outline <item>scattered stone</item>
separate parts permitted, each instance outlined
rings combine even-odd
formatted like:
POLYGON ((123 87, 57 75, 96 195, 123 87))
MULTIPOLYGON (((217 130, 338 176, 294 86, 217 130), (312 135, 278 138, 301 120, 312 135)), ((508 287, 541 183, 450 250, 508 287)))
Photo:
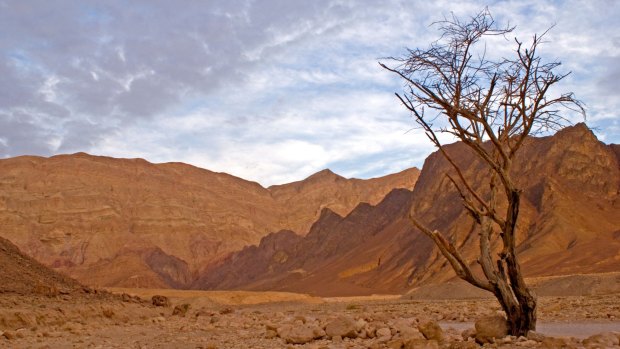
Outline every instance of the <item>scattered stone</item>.
POLYGON ((357 336, 356 329, 356 321, 350 317, 346 316, 341 316, 328 323, 325 329, 327 336, 331 337, 338 336, 351 338, 355 338, 357 336))
POLYGON ((582 341, 583 345, 588 348, 591 347, 609 347, 616 346, 620 345, 619 340, 615 333, 609 332, 597 334, 591 336, 587 338, 582 341))
POLYGON ((230 314, 234 312, 234 310, 232 308, 228 307, 224 308, 218 312, 222 315, 230 314))
POLYGON ((440 342, 444 340, 444 335, 443 331, 437 322, 430 320, 432 321, 427 321, 422 323, 418 325, 418 329, 427 340, 435 340, 440 342))
POLYGON ((477 342, 482 344, 487 343, 493 343, 497 339, 504 338, 508 333, 508 329, 505 317, 498 315, 493 315, 484 317, 475 322, 476 335, 475 337, 477 342))
POLYGON ((540 344, 540 348, 549 349, 562 348, 566 349, 570 349, 577 348, 576 344, 569 338, 563 337, 545 337, 540 344))
POLYGON ((413 327, 411 319, 401 319, 394 321, 393 327, 396 329, 400 337, 405 341, 411 339, 420 338, 424 338, 423 336, 417 328, 418 327, 413 327))
POLYGON ((189 310, 190 306, 190 304, 185 303, 183 304, 177 305, 174 307, 172 315, 174 316, 177 315, 182 317, 186 317, 185 316, 189 310))
POLYGON ((391 331, 389 328, 385 327, 382 328, 376 330, 376 339, 377 337, 380 342, 386 342, 391 339, 392 336, 391 331))
POLYGON ((476 329, 474 328, 470 328, 465 330, 461 333, 462 338, 466 341, 470 338, 475 338, 476 333, 476 329))
POLYGON ((17 338, 16 332, 8 330, 2 333, 2 337, 6 338, 8 340, 12 340, 17 338))
POLYGON ((542 342, 544 340, 545 336, 542 334, 538 332, 534 331, 529 331, 526 338, 529 340, 533 340, 538 342, 542 342))
POLYGON ((156 317, 152 319, 152 322, 155 323, 162 323, 166 321, 165 317, 161 316, 157 317, 156 317))
POLYGON ((405 344, 403 340, 399 338, 398 339, 394 339, 387 342, 386 345, 389 349, 399 349, 403 348, 405 344))
POLYGON ((516 346, 521 347, 536 347, 538 344, 538 342, 533 340, 526 340, 524 341, 520 341, 515 344, 516 346))
POLYGON ((169 299, 165 296, 159 295, 154 295, 152 298, 152 303, 154 306, 161 307, 169 307, 170 305, 169 299))
POLYGON ((103 310, 102 308, 102 313, 106 318, 110 318, 114 317, 115 313, 112 308, 104 308, 103 310))
POLYGON ((276 330, 271 329, 267 329, 265 334, 265 338, 269 339, 276 338, 278 335, 276 331, 276 330))
POLYGON ((282 326, 277 329, 277 335, 288 343, 295 344, 304 344, 323 337, 325 333, 321 327, 310 325, 301 324, 303 325, 286 325, 282 326))

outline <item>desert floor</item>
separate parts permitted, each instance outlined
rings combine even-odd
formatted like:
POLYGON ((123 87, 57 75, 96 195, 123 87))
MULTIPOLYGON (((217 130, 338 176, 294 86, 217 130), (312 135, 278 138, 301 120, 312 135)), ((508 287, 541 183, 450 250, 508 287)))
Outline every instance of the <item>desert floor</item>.
MULTIPOLYGON (((487 314, 495 314, 500 308, 493 299, 449 300, 414 300, 396 296, 322 298, 290 293, 264 292, 226 292, 126 289, 112 289, 113 294, 105 292, 82 294, 61 294, 53 296, 31 296, 0 294, 0 348, 317 348, 407 348, 404 337, 423 338, 416 328, 418 324, 431 320, 437 321, 444 329, 445 340, 441 342, 426 342, 423 347, 410 344, 409 348, 476 348, 472 338, 467 342, 463 340, 462 332, 473 327, 473 321, 487 314), (357 327, 355 338, 328 337, 322 332, 323 337, 309 340, 286 334, 297 327, 325 329, 325 325, 343 318, 352 319, 357 327), (170 304, 166 306, 153 306, 151 300, 152 295, 162 295, 168 297, 170 304), (295 341, 307 342, 303 344, 291 344, 295 341)), ((486 346, 504 348, 537 347, 546 348, 557 347, 563 343, 568 347, 603 348, 616 345, 620 336, 606 335, 607 342, 599 341, 598 346, 582 339, 600 332, 620 331, 620 294, 572 297, 539 297, 539 337, 527 340, 508 337, 486 346), (545 336, 562 337, 563 342, 542 340, 545 336)))

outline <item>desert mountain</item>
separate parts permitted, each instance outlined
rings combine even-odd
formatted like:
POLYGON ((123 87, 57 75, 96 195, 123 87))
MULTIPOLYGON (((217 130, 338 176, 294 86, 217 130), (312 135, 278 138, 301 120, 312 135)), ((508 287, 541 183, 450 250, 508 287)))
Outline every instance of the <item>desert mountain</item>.
MULTIPOLYGON (((344 218, 327 208, 305 237, 284 231, 264 237, 258 246, 248 247, 228 257, 224 263, 207 271, 195 284, 195 288, 241 288, 255 290, 280 290, 306 292, 322 295, 346 295, 385 292, 399 293, 420 285, 444 281, 455 275, 427 237, 412 228, 406 216, 411 211, 431 228, 441 230, 454 239, 474 266, 477 247, 471 220, 462 209, 457 193, 444 175, 451 168, 438 152, 427 158, 414 191, 395 190, 376 206, 361 204, 344 218)), ((518 229, 518 251, 526 276, 560 275, 574 273, 620 271, 620 167, 615 147, 602 144, 583 123, 565 129, 550 137, 530 138, 514 167, 524 192, 518 229)), ((466 147, 457 143, 447 147, 447 151, 463 166, 465 174, 480 187, 485 172, 466 147)))
POLYGON ((420 171, 414 167, 401 172, 381 177, 364 180, 356 179, 346 179, 326 169, 309 177, 304 180, 283 185, 271 186, 269 190, 276 201, 284 205, 286 213, 286 226, 291 230, 303 235, 307 233, 312 225, 319 217, 323 209, 327 208, 342 216, 347 215, 360 203, 377 204, 394 188, 406 188, 412 190, 420 171))
POLYGON ((361 202, 378 203, 391 189, 401 187, 412 188, 420 172, 415 168, 398 174, 370 180, 345 179, 328 171, 322 171, 303 181, 266 189, 258 184, 223 173, 217 173, 180 163, 153 164, 141 159, 117 159, 79 153, 48 158, 25 156, 0 160, 0 235, 10 240, 26 253, 47 265, 65 272, 83 282, 94 286, 161 287, 185 287, 205 268, 216 263, 231 252, 259 242, 268 233, 285 229, 293 229, 302 235, 323 208, 331 208, 345 215, 361 202))

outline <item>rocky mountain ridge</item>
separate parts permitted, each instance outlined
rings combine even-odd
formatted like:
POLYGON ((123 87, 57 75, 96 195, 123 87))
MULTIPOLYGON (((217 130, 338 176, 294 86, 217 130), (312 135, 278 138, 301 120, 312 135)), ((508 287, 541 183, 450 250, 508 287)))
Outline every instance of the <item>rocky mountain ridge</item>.
POLYGON ((223 173, 218 173, 179 163, 153 164, 141 159, 117 159, 78 153, 47 158, 26 156, 0 160, 0 235, 10 240, 26 253, 47 265, 64 272, 89 285, 162 288, 171 287, 187 287, 205 268, 217 263, 231 252, 259 242, 262 237, 274 231, 291 228, 302 235, 325 207, 346 215, 360 202, 378 203, 391 189, 401 187, 412 188, 420 172, 415 168, 394 175, 368 180, 347 179, 324 171, 303 181, 270 188, 223 173))
MULTIPOLYGON (((438 152, 428 156, 413 192, 397 189, 376 206, 360 205, 344 218, 326 210, 304 238, 287 232, 272 234, 264 238, 258 246, 249 247, 228 257, 225 263, 204 273, 193 286, 202 289, 222 289, 277 290, 303 292, 326 296, 383 293, 401 293, 420 285, 442 282, 454 277, 453 272, 428 238, 412 227, 407 217, 410 211, 431 228, 442 231, 457 244, 475 269, 478 248, 471 218, 462 209, 457 193, 444 175, 451 167, 438 152)), ((616 271, 620 269, 620 203, 620 166, 615 147, 602 144, 583 123, 560 131, 554 136, 529 139, 514 166, 516 178, 524 191, 518 228, 518 252, 526 276, 537 276, 616 271)), ((485 175, 483 168, 466 147, 457 143, 446 147, 475 185, 480 187, 485 175)))

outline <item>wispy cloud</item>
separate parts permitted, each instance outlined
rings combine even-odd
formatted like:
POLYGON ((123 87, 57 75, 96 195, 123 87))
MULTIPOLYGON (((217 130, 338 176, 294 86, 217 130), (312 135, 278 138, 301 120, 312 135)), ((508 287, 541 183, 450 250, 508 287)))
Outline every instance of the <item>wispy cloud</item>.
MULTIPOLYGON (((122 157, 143 157, 154 162, 181 161, 255 180, 265 185, 297 180, 326 167, 347 176, 376 176, 419 165, 432 148, 392 95, 403 87, 398 80, 377 66, 378 58, 403 54, 406 47, 425 46, 438 35, 430 23, 452 13, 462 16, 472 15, 487 4, 479 1, 359 1, 325 0, 309 1, 247 0, 198 2, 138 1, 96 1, 86 2, 33 0, 26 2, 0 2, 0 33, 0 52, 0 157, 33 154, 43 155, 79 151, 122 157)), ((524 40, 553 26, 543 53, 548 58, 561 60, 566 71, 573 71, 562 87, 575 92, 587 105, 589 123, 606 142, 620 142, 617 111, 620 107, 620 35, 616 30, 620 4, 615 1, 497 1, 488 5, 498 21, 518 25, 517 35, 524 40)), ((515 45, 505 39, 492 49, 498 54, 509 54, 515 45)))

